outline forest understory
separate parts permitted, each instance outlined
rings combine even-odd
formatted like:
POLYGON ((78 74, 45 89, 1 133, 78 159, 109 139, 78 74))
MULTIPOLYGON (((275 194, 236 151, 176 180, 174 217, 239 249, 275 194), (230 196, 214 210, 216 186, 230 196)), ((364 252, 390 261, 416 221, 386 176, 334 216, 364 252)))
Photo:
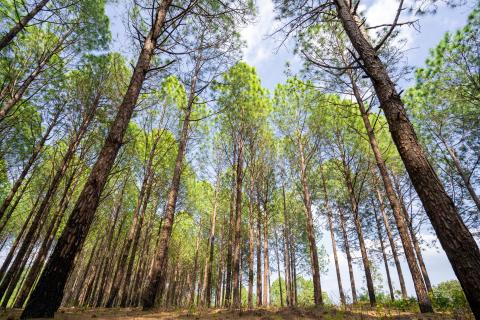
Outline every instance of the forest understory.
MULTIPOLYGON (((92 309, 70 308, 63 308, 55 313, 54 319, 63 320, 74 320, 95 319, 102 320, 127 319, 136 320, 159 319, 177 319, 192 320, 217 319, 272 320, 320 319, 327 320, 390 320, 473 320, 474 316, 470 313, 455 313, 449 312, 430 314, 425 314, 389 308, 377 308, 373 309, 366 306, 362 307, 345 306, 344 308, 331 307, 315 308, 317 307, 301 308, 292 308, 288 307, 280 308, 260 308, 249 310, 212 309, 192 310, 174 309, 170 310, 148 311, 143 311, 139 308, 100 308, 92 309)), ((21 309, 7 310, 0 314, 0 320, 15 320, 20 319, 21 309)))

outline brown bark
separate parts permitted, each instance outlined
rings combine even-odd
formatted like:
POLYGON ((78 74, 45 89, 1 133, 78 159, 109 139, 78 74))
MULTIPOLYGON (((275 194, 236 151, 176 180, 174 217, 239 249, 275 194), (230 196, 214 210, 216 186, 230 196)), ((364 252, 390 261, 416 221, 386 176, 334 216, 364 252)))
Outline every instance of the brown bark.
POLYGON ((388 264, 388 261, 385 249, 383 237, 380 220, 379 219, 377 213, 375 209, 375 204, 372 199, 372 207, 374 211, 378 237, 379 240, 385 267, 385 269, 387 277, 387 282, 389 289, 390 297, 393 302, 395 300, 393 288, 391 280, 390 272, 388 264))
MULTIPOLYGON (((228 236, 228 240, 226 268, 226 281, 225 285, 224 306, 229 308, 231 304, 231 291, 232 280, 231 282, 232 274, 233 251, 235 228, 234 229, 235 223, 234 214, 235 206, 234 208, 235 200, 235 174, 232 177, 232 185, 231 194, 229 215, 228 236)), ((233 163, 237 162, 236 161, 236 145, 235 143, 233 153, 233 163)))
POLYGON ((329 203, 329 200, 326 186, 326 182, 322 166, 320 166, 320 173, 322 181, 322 185, 323 189, 325 204, 327 215, 327 217, 332 245, 332 249, 334 257, 338 287, 339 291, 340 301, 342 305, 345 305, 346 303, 345 297, 342 284, 340 270, 338 260, 336 244, 334 229, 333 224, 333 213, 329 203))
POLYGON ((33 149, 32 153, 22 171, 13 184, 12 187, 7 195, 4 199, 0 208, 0 219, 2 219, 3 215, 13 199, 28 173, 29 173, 31 168, 37 159, 45 144, 49 137, 51 132, 58 122, 59 117, 61 113, 61 109, 58 109, 55 114, 51 122, 44 133, 41 138, 38 142, 33 149))
POLYGON ((236 192, 235 203, 235 219, 233 253, 233 308, 239 309, 241 307, 240 284, 240 265, 241 233, 242 211, 242 194, 243 172, 243 142, 241 137, 238 137, 237 143, 238 147, 236 169, 236 179, 235 188, 236 192))
MULTIPOLYGON (((168 193, 165 213, 156 254, 152 268, 149 274, 149 283, 145 289, 142 299, 143 307, 146 310, 153 308, 159 287, 162 288, 165 281, 165 270, 171 233, 173 225, 176 205, 180 184, 181 175, 187 146, 191 112, 194 103, 197 77, 201 66, 197 63, 196 70, 191 82, 190 89, 189 98, 185 112, 174 170, 170 188, 168 193)), ((170 5, 170 0, 164 0, 164 3, 170 5)))
POLYGON ((407 294, 404 277, 403 276, 403 272, 400 263, 399 256, 394 238, 393 237, 393 233, 390 226, 389 220, 385 211, 385 207, 383 201, 383 199, 378 189, 376 191, 377 198, 379 202, 380 206, 380 212, 381 212, 387 235, 394 260, 395 263, 401 289, 403 299, 407 299, 407 294))
POLYGON ((452 200, 448 195, 419 143, 412 125, 408 118, 402 101, 384 65, 372 45, 363 36, 359 27, 355 22, 348 6, 344 0, 334 0, 338 16, 349 39, 362 60, 364 68, 372 81, 376 93, 389 125, 390 132, 416 191, 420 198, 440 242, 447 255, 455 273, 460 282, 475 316, 480 318, 480 251, 472 235, 463 222, 452 200))
POLYGON ((10 97, 3 105, 0 110, 0 124, 8 115, 8 114, 16 104, 20 101, 32 82, 43 72, 45 71, 45 68, 53 56, 61 51, 65 42, 72 32, 73 30, 71 29, 64 34, 53 48, 42 57, 35 68, 21 84, 19 88, 13 92, 12 92, 10 97))
POLYGON ((307 223, 307 232, 310 254, 310 260, 312 268, 312 278, 314 289, 314 304, 317 306, 323 305, 323 301, 321 289, 320 275, 320 271, 318 259, 318 254, 313 221, 311 193, 310 192, 307 179, 307 166, 304 151, 304 147, 301 141, 297 141, 300 155, 300 177, 302 188, 304 205, 307 223))
POLYGON ((148 72, 157 42, 164 26, 166 15, 172 0, 162 0, 157 10, 152 28, 144 41, 143 46, 126 93, 113 123, 97 160, 71 214, 63 232, 22 315, 22 317, 51 317, 60 305, 66 281, 73 265, 74 258, 82 246, 94 217, 100 198, 101 193, 106 183, 107 177, 113 165, 115 159, 122 144, 124 135, 131 117, 147 72, 148 72))
POLYGON ((254 177, 251 169, 250 174, 249 199, 249 243, 248 266, 248 282, 247 305, 249 310, 253 309, 253 295, 254 273, 254 264, 255 244, 256 238, 255 240, 254 219, 254 177))
MULTIPOLYGON (((388 174, 387 168, 377 142, 374 130, 370 122, 368 113, 365 107, 358 87, 352 74, 350 72, 350 78, 354 94, 361 113, 361 116, 369 138, 370 145, 375 157, 376 163, 381 175, 386 195, 389 200, 404 250, 406 258, 412 278, 421 312, 433 312, 432 304, 426 290, 421 280, 422 279, 420 271, 415 261, 415 256, 414 252, 405 222, 405 217, 401 209, 400 202, 395 194, 392 183, 388 174)), ((377 195, 380 202, 382 200, 378 189, 376 189, 377 195)), ((372 172, 374 178, 376 173, 372 172)), ((403 293, 404 288, 401 289, 403 293)))
POLYGON ((18 33, 22 31, 28 24, 46 5, 50 0, 42 0, 36 4, 33 9, 24 16, 12 27, 10 29, 0 40, 0 51, 7 47, 12 40, 16 37, 18 33))
POLYGON ((446 140, 440 137, 440 139, 444 145, 453 162, 454 166, 462 180, 476 206, 478 211, 480 212, 480 201, 479 197, 476 193, 474 188, 471 183, 469 175, 465 171, 454 149, 448 144, 446 140))
POLYGON ((277 267, 278 279, 280 295, 280 302, 282 308, 284 305, 283 298, 283 294, 281 278, 280 267, 279 248, 278 238, 276 230, 274 231, 275 241, 275 251, 277 263, 277 267))
POLYGON ((22 308, 36 280, 45 261, 61 222, 63 216, 68 206, 70 198, 75 188, 76 182, 73 188, 70 188, 74 179, 76 174, 76 169, 69 178, 65 188, 64 194, 62 196, 56 213, 52 219, 46 232, 46 235, 41 245, 36 258, 31 266, 19 293, 14 306, 16 308, 22 308))
POLYGON ((256 253, 256 284, 257 306, 262 306, 263 301, 262 282, 262 268, 261 249, 262 229, 261 221, 262 221, 261 217, 261 213, 257 205, 256 207, 257 211, 257 235, 256 240, 257 238, 256 246, 257 244, 256 253))
POLYGON ((342 232, 345 250, 348 265, 350 282, 351 286, 352 297, 352 301, 354 304, 357 303, 357 299, 356 288, 353 270, 352 260, 349 243, 348 236, 345 224, 345 217, 343 213, 343 209, 339 207, 340 224, 342 232))
POLYGON ((263 283, 262 296, 263 300, 262 302, 263 306, 269 306, 270 302, 269 280, 270 276, 269 259, 268 233, 268 212, 267 205, 268 204, 264 203, 264 212, 263 235, 263 283))
POLYGON ((220 178, 217 178, 217 180, 214 192, 213 206, 213 210, 211 219, 211 223, 210 234, 208 244, 208 255, 206 259, 204 271, 204 285, 202 290, 202 294, 203 304, 209 309, 211 305, 212 283, 212 271, 214 259, 214 250, 215 232, 218 201, 218 193, 220 178))

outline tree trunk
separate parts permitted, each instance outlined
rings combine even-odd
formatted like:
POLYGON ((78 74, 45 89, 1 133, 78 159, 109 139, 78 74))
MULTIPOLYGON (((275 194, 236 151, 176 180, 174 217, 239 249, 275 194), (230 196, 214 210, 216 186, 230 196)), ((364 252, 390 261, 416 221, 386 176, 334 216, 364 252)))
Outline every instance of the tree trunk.
MULTIPOLYGON (((171 184, 167 198, 166 208, 156 254, 152 268, 149 274, 149 282, 145 290, 142 299, 144 310, 152 309, 154 307, 155 299, 157 295, 158 289, 163 287, 165 280, 165 272, 162 272, 166 266, 170 238, 172 230, 177 199, 180 186, 181 175, 187 146, 190 123, 190 117, 195 98, 195 91, 199 68, 198 62, 197 69, 192 79, 190 87, 189 99, 186 108, 181 132, 176 160, 171 184)), ((164 3, 170 5, 171 0, 164 0, 164 3)))
POLYGON ((278 281, 279 285, 280 297, 280 303, 281 307, 284 307, 283 296, 282 286, 281 279, 280 266, 279 249, 278 238, 276 230, 274 231, 275 239, 275 249, 277 264, 278 281))
POLYGON ((332 249, 334 257, 338 287, 339 291, 340 301, 342 305, 345 305, 346 303, 345 297, 342 284, 339 264, 338 261, 337 250, 336 245, 335 234, 333 224, 333 213, 329 203, 328 195, 326 185, 325 177, 323 172, 323 168, 324 167, 320 166, 320 173, 322 181, 322 185, 324 194, 325 205, 327 213, 327 217, 332 245, 332 249))
POLYGON ((465 186, 476 206, 478 211, 480 212, 480 201, 479 197, 476 193, 474 188, 471 183, 469 175, 466 173, 454 149, 448 144, 446 140, 441 137, 440 139, 444 145, 453 161, 453 163, 459 175, 464 183, 465 186))
POLYGON ((374 212, 377 230, 379 240, 383 258, 387 277, 387 282, 388 284, 391 301, 395 300, 393 287, 392 285, 389 267, 388 265, 388 261, 385 249, 383 238, 380 221, 378 217, 377 213, 375 209, 376 205, 372 199, 372 207, 374 212))
POLYGON ((16 37, 18 33, 22 31, 28 24, 45 6, 50 0, 42 0, 36 4, 34 8, 24 16, 0 39, 0 51, 7 47, 12 40, 16 37))
POLYGON ((345 0, 334 0, 339 18, 353 46, 361 58, 364 68, 372 81, 376 93, 389 125, 390 132, 408 173, 434 228, 442 246, 445 251, 460 282, 475 316, 480 319, 480 251, 472 235, 463 222, 453 202, 446 192, 418 140, 411 123, 408 118, 402 101, 384 65, 372 45, 363 36, 359 27, 356 23, 345 0))
POLYGON ((345 223, 345 219, 342 208, 339 208, 340 222, 340 226, 341 226, 344 243, 345 251, 347 258, 351 288, 352 296, 352 301, 354 304, 357 303, 357 299, 356 288, 353 270, 352 259, 350 251, 348 236, 346 229, 345 223))
POLYGON ((11 96, 3 105, 0 109, 0 123, 6 118, 13 107, 20 101, 32 82, 44 71, 46 66, 54 55, 58 53, 63 49, 63 45, 66 40, 73 30, 72 29, 68 31, 60 38, 58 42, 51 51, 47 52, 45 56, 41 58, 34 70, 30 74, 22 83, 16 92, 12 92, 11 96))
POLYGON ((317 307, 323 304, 320 277, 320 271, 318 259, 318 254, 313 221, 311 196, 307 180, 306 163, 304 152, 304 148, 302 142, 298 140, 298 144, 300 156, 300 174, 306 218, 307 222, 307 232, 312 270, 312 278, 314 289, 314 303, 317 307))
POLYGON ((263 285, 262 296, 263 300, 262 302, 263 306, 269 306, 270 299, 269 282, 270 273, 269 266, 269 257, 268 234, 268 212, 267 205, 268 204, 264 203, 264 213, 263 236, 263 285))
MULTIPOLYGON (((354 94, 361 113, 362 118, 369 138, 370 145, 375 157, 376 163, 382 177, 383 182, 386 195, 389 200, 396 223, 402 243, 414 285, 419 305, 421 312, 433 312, 432 304, 428 295, 426 289, 423 285, 421 273, 415 260, 415 256, 414 252, 405 222, 405 217, 401 209, 399 200, 395 194, 388 172, 376 139, 374 130, 371 124, 358 87, 351 73, 350 78, 354 94)), ((378 189, 376 191, 381 202, 381 196, 378 189)), ((376 173, 372 172, 374 178, 376 173)))
POLYGON ((385 211, 385 207, 383 201, 383 199, 378 189, 376 191, 378 201, 380 205, 380 209, 387 234, 387 235, 394 260, 395 263, 400 285, 403 299, 407 299, 408 297, 405 283, 397 249, 395 241, 393 237, 393 233, 390 226, 389 220, 385 211))
POLYGON ((240 284, 240 274, 241 234, 242 210, 242 194, 243 172, 243 144, 242 137, 238 137, 237 143, 238 147, 236 170, 236 182, 235 187, 236 191, 235 204, 235 228, 234 239, 233 262, 233 307, 237 309, 241 308, 240 284))
POLYGON ((254 273, 254 264, 255 244, 256 238, 255 240, 254 219, 254 177, 251 169, 250 171, 249 202, 249 242, 248 265, 248 282, 247 305, 249 310, 252 310, 254 308, 253 301, 253 295, 254 273))
POLYGON ((7 195, 4 199, 0 208, 0 220, 3 216, 17 192, 26 176, 37 159, 45 144, 49 137, 51 132, 58 122, 59 117, 61 113, 60 109, 58 109, 55 114, 51 122, 43 135, 40 140, 35 146, 31 155, 27 163, 18 177, 15 181, 12 187, 7 195))
POLYGON ((147 72, 150 67, 150 62, 154 54, 154 50, 164 25, 167 12, 173 0, 163 0, 157 10, 153 26, 145 40, 128 88, 122 103, 119 107, 117 115, 111 127, 100 154, 80 195, 61 236, 23 313, 21 317, 51 317, 60 305, 66 281, 72 268, 74 259, 83 244, 98 206, 101 194, 106 183, 107 177, 112 167, 119 150, 122 145, 124 135, 131 117, 147 72))
POLYGON ((261 218, 261 214, 260 210, 257 205, 256 210, 257 208, 257 240, 256 245, 257 243, 256 254, 256 284, 257 306, 262 306, 263 301, 262 282, 262 274, 261 243, 262 239, 261 224, 262 219, 261 218))

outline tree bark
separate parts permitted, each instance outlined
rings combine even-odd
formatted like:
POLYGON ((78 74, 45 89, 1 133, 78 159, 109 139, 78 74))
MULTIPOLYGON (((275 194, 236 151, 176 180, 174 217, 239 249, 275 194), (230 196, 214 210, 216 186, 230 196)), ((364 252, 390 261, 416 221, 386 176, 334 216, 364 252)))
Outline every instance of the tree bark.
MULTIPOLYGON (((362 119, 368 135, 371 148, 374 154, 377 166, 381 174, 386 195, 389 200, 404 250, 406 258, 412 277, 419 305, 421 312, 433 312, 432 304, 428 295, 426 289, 423 285, 421 273, 415 261, 415 255, 405 222, 406 218, 401 209, 400 201, 395 194, 392 183, 388 174, 387 168, 377 142, 374 130, 370 122, 368 113, 365 107, 361 96, 360 91, 352 74, 350 72, 350 78, 355 98, 359 107, 362 119)), ((383 207, 383 201, 378 189, 376 189, 377 195, 383 207)), ((376 173, 372 172, 374 178, 376 173)), ((404 289, 402 286, 402 293, 404 289)))
POLYGON ((3 215, 13 199, 28 173, 29 173, 31 168, 37 159, 45 144, 49 137, 51 132, 58 122, 59 117, 61 113, 61 109, 58 109, 55 114, 51 122, 44 133, 39 141, 35 146, 32 153, 22 171, 15 181, 12 187, 7 195, 4 199, 0 208, 0 219, 2 219, 3 215))
POLYGON ((337 253, 336 243, 334 230, 333 223, 333 213, 329 203, 329 200, 326 186, 326 182, 322 166, 320 166, 320 173, 322 181, 322 185, 324 194, 325 205, 327 213, 327 217, 332 245, 332 249, 334 257, 338 287, 339 291, 340 301, 342 305, 345 305, 346 303, 345 297, 342 284, 340 270, 337 253))
POLYGON ((340 225, 342 230, 343 239, 344 243, 345 251, 347 258, 351 288, 352 296, 352 301, 354 304, 357 303, 357 299, 356 288, 353 270, 352 260, 349 243, 348 236, 346 229, 345 222, 345 217, 343 213, 343 209, 339 208, 340 221, 340 225))
POLYGON ((236 191, 235 204, 235 225, 233 257, 233 307, 237 309, 241 308, 240 283, 240 265, 241 233, 242 211, 242 195, 243 173, 243 142, 240 132, 240 137, 237 138, 237 148, 236 181, 235 187, 236 191))
POLYGON ((378 236, 382 253, 382 256, 384 261, 385 269, 387 277, 387 284, 388 284, 391 301, 395 300, 393 287, 392 284, 389 267, 388 265, 388 261, 385 249, 382 232, 380 221, 378 217, 377 213, 375 209, 376 206, 372 199, 372 207, 374 211, 375 218, 378 236))
POLYGON ((372 81, 376 93, 389 125, 390 132, 416 191, 420 198, 440 242, 447 255, 455 273, 461 284, 474 315, 480 319, 480 251, 472 235, 465 225, 458 213, 451 198, 449 197, 427 157, 417 138, 412 125, 408 118, 402 101, 385 67, 371 43, 363 37, 359 27, 355 21, 345 0, 334 0, 339 18, 353 46, 363 62, 363 66, 372 81))
POLYGON ((307 233, 309 246, 311 267, 312 267, 312 278, 314 289, 314 302, 315 306, 319 306, 323 304, 320 277, 320 271, 318 259, 318 254, 313 221, 311 193, 310 192, 307 179, 306 162, 304 151, 304 147, 301 141, 297 141, 300 155, 300 177, 302 188, 304 205, 307 223, 307 233))
POLYGON ((24 16, 0 39, 0 51, 7 47, 12 40, 16 37, 18 33, 22 31, 28 24, 46 5, 50 0, 42 0, 35 5, 33 9, 24 16))
POLYGON ((256 246, 257 244, 256 253, 256 284, 257 306, 262 306, 263 301, 262 282, 262 261, 261 257, 262 251, 261 253, 262 229, 262 225, 261 212, 257 205, 256 207, 257 211, 257 235, 256 240, 257 238, 256 246))
POLYGON ((98 206, 101 194, 106 183, 107 177, 114 163, 115 159, 122 144, 124 135, 131 117, 147 72, 148 72, 157 42, 163 28, 167 12, 173 0, 163 0, 157 9, 153 26, 145 40, 127 91, 106 139, 99 156, 81 193, 59 240, 26 307, 21 316, 22 318, 51 317, 60 305, 66 281, 72 268, 74 259, 83 244, 98 206))
MULTIPOLYGON (((196 70, 191 82, 189 97, 186 108, 182 127, 172 180, 167 199, 165 214, 163 221, 156 254, 153 264, 148 277, 149 281, 143 295, 142 300, 144 310, 153 309, 159 287, 162 288, 165 281, 165 272, 162 272, 166 266, 170 238, 173 226, 175 212, 177 199, 180 186, 180 181, 186 150, 190 125, 190 117, 195 98, 196 84, 200 66, 197 62, 196 70)), ((166 4, 170 5, 171 0, 164 0, 166 4)))

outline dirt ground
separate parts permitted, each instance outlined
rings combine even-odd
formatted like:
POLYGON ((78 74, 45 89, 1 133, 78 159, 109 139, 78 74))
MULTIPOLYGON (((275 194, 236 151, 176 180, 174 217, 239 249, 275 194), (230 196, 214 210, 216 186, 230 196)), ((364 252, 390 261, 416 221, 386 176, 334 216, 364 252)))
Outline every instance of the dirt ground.
MULTIPOLYGON (((233 311, 222 309, 207 310, 203 311, 175 310, 148 312, 144 312, 138 309, 88 309, 84 310, 71 308, 73 309, 63 309, 56 313, 54 319, 63 320, 78 320, 91 319, 112 320, 116 319, 123 320, 129 319, 136 320, 163 319, 178 319, 193 320, 216 319, 216 320, 225 319, 266 320, 294 320, 298 319, 307 320, 313 319, 334 320, 378 320, 382 319, 411 320, 445 320, 449 319, 462 320, 467 320, 474 319, 472 315, 438 314, 421 314, 407 313, 396 310, 371 311, 358 309, 345 311, 331 308, 325 309, 299 309, 281 308, 257 309, 250 311, 233 311)), ((22 310, 8 310, 0 313, 0 320, 14 320, 19 318, 22 310)))

